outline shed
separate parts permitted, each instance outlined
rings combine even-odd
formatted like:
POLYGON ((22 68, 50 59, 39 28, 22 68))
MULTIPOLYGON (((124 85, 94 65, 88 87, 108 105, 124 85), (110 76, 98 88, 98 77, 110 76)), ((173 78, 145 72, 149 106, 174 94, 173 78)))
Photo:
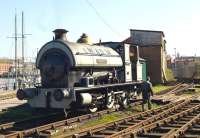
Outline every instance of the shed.
POLYGON ((132 45, 138 45, 139 47, 139 56, 142 58, 146 59, 147 61, 146 60, 147 75, 150 76, 152 83, 164 83, 166 80, 166 67, 167 69, 166 62, 166 51, 165 46, 166 42, 164 39, 164 35, 163 31, 142 30, 133 29, 131 29, 130 32, 130 37, 123 41, 126 41, 132 45))

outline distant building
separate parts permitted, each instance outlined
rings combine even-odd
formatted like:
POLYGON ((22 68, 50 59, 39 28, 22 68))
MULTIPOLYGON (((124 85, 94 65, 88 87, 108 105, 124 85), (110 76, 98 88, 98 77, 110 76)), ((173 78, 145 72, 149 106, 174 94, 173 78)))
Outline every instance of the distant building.
POLYGON ((168 68, 172 68, 172 59, 170 55, 168 55, 166 56, 167 66, 168 68))
MULTIPOLYGON (((17 66, 17 71, 19 76, 23 74, 26 75, 33 75, 38 74, 35 72, 39 72, 36 70, 35 63, 30 61, 25 61, 24 64, 24 66, 21 59, 18 59, 17 66)), ((15 71, 15 60, 13 59, 9 59, 1 58, 0 61, 0 76, 4 75, 8 73, 10 73, 11 76, 11 74, 14 75, 15 71)))
POLYGON ((13 66, 13 60, 9 59, 0 59, 0 76, 4 74, 8 73, 13 66))
POLYGON ((147 75, 150 76, 152 82, 155 83, 162 83, 166 81, 166 70, 167 66, 166 61, 166 50, 165 46, 166 42, 164 39, 164 33, 161 31, 143 30, 135 30, 131 29, 130 32, 130 37, 125 40, 124 41, 124 42, 129 43, 133 45, 138 45, 139 47, 139 56, 144 59, 146 59, 147 65, 147 75))
POLYGON ((181 56, 183 57, 178 57, 175 59, 174 66, 173 70, 176 78, 178 79, 189 80, 199 80, 200 78, 200 57, 192 56, 181 56))
POLYGON ((181 62, 194 61, 200 62, 200 57, 192 56, 181 56, 176 58, 176 62, 181 62))

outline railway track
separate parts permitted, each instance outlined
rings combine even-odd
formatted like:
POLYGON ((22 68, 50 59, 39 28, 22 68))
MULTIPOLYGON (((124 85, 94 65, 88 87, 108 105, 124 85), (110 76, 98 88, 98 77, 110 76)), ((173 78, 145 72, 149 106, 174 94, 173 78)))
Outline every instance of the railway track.
POLYGON ((186 137, 193 138, 200 137, 200 106, 199 104, 180 112, 179 112, 175 114, 171 114, 171 116, 169 116, 163 119, 143 127, 138 130, 133 131, 129 131, 127 134, 121 135, 124 137, 128 137, 132 136, 137 137, 159 137, 163 138, 186 137))
POLYGON ((189 83, 182 83, 184 84, 180 85, 180 87, 175 90, 171 91, 173 92, 171 93, 178 94, 183 91, 188 90, 190 88, 194 87, 194 84, 192 83, 187 84, 189 83))
POLYGON ((39 132, 40 130, 47 129, 50 125, 50 129, 52 127, 51 124, 53 125, 55 125, 51 123, 57 122, 58 124, 62 122, 59 121, 61 121, 64 123, 72 124, 72 123, 84 121, 92 118, 99 117, 103 115, 111 113, 115 111, 116 110, 112 109, 110 110, 106 110, 98 112, 94 114, 88 114, 76 117, 74 117, 69 119, 65 119, 63 115, 62 115, 60 119, 58 119, 58 116, 59 115, 55 114, 51 116, 45 116, 40 118, 32 119, 28 119, 23 121, 15 122, 11 122, 3 124, 0 125, 0 136, 2 136, 6 138, 15 137, 20 137, 22 134, 26 134, 27 131, 30 135, 32 133, 39 132), (46 122, 43 121, 46 120, 46 122), (27 130, 26 131, 22 131, 25 130, 27 130))
POLYGON ((157 95, 161 95, 173 92, 174 91, 181 87, 183 83, 174 83, 176 84, 172 84, 174 85, 170 88, 163 90, 158 93, 154 94, 157 95))
POLYGON ((80 130, 80 131, 69 134, 65 134, 58 137, 68 137, 66 138, 82 137, 86 138, 89 137, 107 137, 111 138, 120 137, 129 137, 133 135, 133 131, 141 128, 148 125, 172 116, 179 116, 182 114, 188 113, 190 111, 195 111, 199 109, 200 109, 200 104, 199 102, 195 102, 191 100, 186 100, 188 101, 182 101, 177 103, 169 104, 160 108, 154 110, 150 110, 136 115, 131 116, 112 122, 106 124, 100 125, 93 127, 80 130))
MULTIPOLYGON (((67 128, 72 127, 73 127, 73 124, 77 122, 81 122, 89 120, 95 117, 99 117, 100 115, 107 114, 107 111, 105 114, 105 111, 100 112, 94 114, 90 114, 77 117, 56 122, 48 124, 41 126, 28 129, 19 129, 19 127, 23 127, 23 124, 17 126, 16 124, 14 127, 4 128, 1 129, 0 134, 6 138, 15 138, 20 136, 22 137, 31 136, 35 136, 48 135, 49 132, 54 132, 57 130, 62 129, 62 131, 66 131, 67 128)), ((160 112, 176 107, 175 109, 183 107, 185 105, 190 103, 192 101, 181 101, 171 104, 169 104, 160 108, 153 110, 148 111, 124 118, 125 119, 121 119, 116 122, 112 122, 108 124, 104 125, 96 126, 91 129, 91 128, 84 130, 78 133, 72 134, 66 137, 73 137, 77 135, 84 136, 83 134, 93 133, 97 131, 102 130, 109 127, 114 126, 117 124, 123 123, 127 121, 134 120, 136 124, 140 122, 137 121, 141 120, 140 121, 144 120, 144 118, 148 118, 151 115, 155 115, 160 112)))
POLYGON ((177 95, 182 93, 180 92, 182 92, 189 89, 190 87, 191 89, 194 85, 193 83, 189 84, 185 83, 179 83, 177 84, 171 88, 170 88, 166 90, 164 90, 152 97, 151 101, 152 101, 156 103, 168 103, 174 101, 178 100, 176 99, 178 98, 173 95, 177 95))
MULTIPOLYGON (((0 138, 1 136, 4 138, 15 138, 27 136, 35 134, 39 135, 42 132, 50 129, 59 127, 63 126, 67 126, 72 127, 74 123, 82 123, 91 119, 93 119, 101 117, 106 114, 109 114, 116 111, 115 109, 107 109, 109 110, 105 110, 97 112, 93 114, 88 114, 75 117, 67 119, 61 118, 60 118, 58 122, 58 118, 57 115, 53 115, 53 116, 47 118, 47 117, 38 118, 34 120, 32 119, 23 121, 6 123, 0 125, 0 138)), ((142 103, 140 102, 142 101, 138 101, 134 103, 132 103, 132 106, 134 106, 142 103)))
MULTIPOLYGON (((151 110, 135 115, 120 119, 121 120, 116 121, 106 124, 93 127, 81 130, 81 131, 63 136, 64 137, 108 137, 112 138, 111 137, 115 138, 116 137, 120 137, 125 133, 127 133, 135 129, 138 129, 143 126, 148 125, 148 124, 156 121, 166 117, 167 116, 171 115, 172 111, 174 114, 175 112, 180 110, 181 111, 186 108, 191 108, 193 105, 191 100, 186 100, 188 101, 183 101, 170 104, 167 105, 154 110, 151 110)), ((198 106, 200 107, 200 105, 198 102, 198 106)))
POLYGON ((189 84, 185 83, 177 83, 176 85, 171 88, 164 90, 156 94, 157 95, 170 94, 174 94, 172 93, 176 94, 189 88, 193 87, 194 84, 192 83, 189 84))

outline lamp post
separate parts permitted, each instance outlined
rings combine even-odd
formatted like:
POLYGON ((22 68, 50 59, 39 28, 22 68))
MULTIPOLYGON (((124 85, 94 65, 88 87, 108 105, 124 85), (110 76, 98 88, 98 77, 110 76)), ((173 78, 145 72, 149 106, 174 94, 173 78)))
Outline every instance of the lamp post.
POLYGON ((175 55, 174 56, 174 67, 175 73, 177 76, 176 67, 176 48, 174 48, 175 55))

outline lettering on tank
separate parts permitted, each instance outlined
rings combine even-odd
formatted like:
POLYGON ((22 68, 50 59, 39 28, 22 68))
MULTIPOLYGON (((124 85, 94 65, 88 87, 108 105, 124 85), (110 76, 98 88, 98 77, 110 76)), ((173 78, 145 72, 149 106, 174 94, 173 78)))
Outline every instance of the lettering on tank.
POLYGON ((105 59, 96 59, 96 63, 101 64, 107 64, 107 60, 105 59))

